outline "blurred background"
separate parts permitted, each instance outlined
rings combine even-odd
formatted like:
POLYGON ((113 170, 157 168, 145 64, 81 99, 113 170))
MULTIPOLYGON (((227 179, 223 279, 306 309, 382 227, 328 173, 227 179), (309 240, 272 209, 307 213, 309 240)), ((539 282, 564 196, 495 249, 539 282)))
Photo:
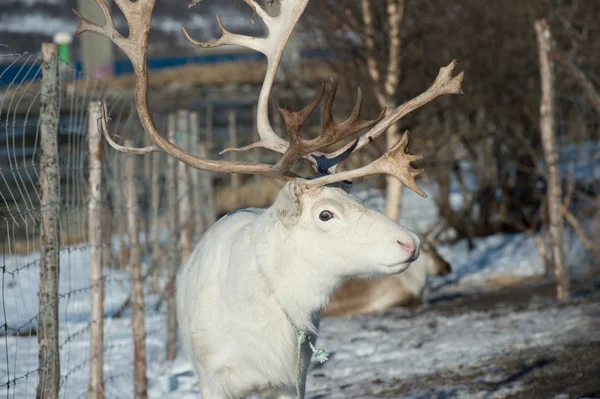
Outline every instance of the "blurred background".
MULTIPOLYGON (((273 105, 300 109, 314 99, 322 82, 333 76, 339 85, 333 115, 340 122, 351 112, 359 86, 364 94, 362 117, 375 118, 382 108, 394 109, 430 87, 440 68, 457 59, 454 75, 464 70, 463 96, 443 96, 406 116, 382 136, 343 163, 341 169, 355 168, 376 159, 409 129, 411 153, 424 155, 414 166, 425 170, 416 181, 430 196, 424 200, 392 179, 376 176, 355 182, 349 190, 367 205, 419 233, 424 243, 420 262, 412 265, 410 274, 345 284, 324 311, 323 341, 334 349, 331 362, 311 369, 309 391, 315 397, 487 397, 567 398, 600 397, 600 337, 598 333, 600 292, 600 2, 595 0, 463 1, 433 0, 311 0, 286 48, 271 97, 269 113, 274 130, 285 139, 285 125, 273 105), (362 357, 374 358, 374 368, 365 372, 362 357), (360 336, 367 333, 376 338, 363 344, 360 336)), ((130 138, 136 146, 150 145, 135 111, 133 70, 127 57, 106 39, 88 32, 74 37, 78 22, 72 9, 99 23, 103 14, 93 0, 4 1, 0 5, 0 237, 2 249, 4 359, 0 358, 0 382, 9 396, 30 397, 40 388, 38 356, 38 324, 45 314, 37 299, 43 280, 41 169, 44 81, 43 41, 57 44, 58 62, 56 128, 59 160, 58 249, 61 266, 57 303, 59 313, 61 396, 70 397, 91 392, 87 369, 95 360, 89 353, 94 283, 89 270, 91 248, 89 138, 95 131, 93 105, 105 100, 111 133, 119 144, 130 138)), ((268 207, 282 185, 270 179, 198 172, 159 153, 130 158, 104 144, 101 170, 102 279, 106 288, 104 310, 106 397, 132 397, 132 367, 130 320, 135 267, 140 269, 147 329, 149 396, 170 397, 197 392, 197 383, 176 347, 164 349, 174 332, 166 328, 172 296, 172 266, 183 262, 205 230, 221 216, 246 206, 268 207), (139 222, 141 264, 132 266, 127 217, 134 201, 139 222), (128 181, 133 182, 134 200, 129 203, 128 181)), ((220 35, 216 13, 229 31, 257 37, 267 34, 264 24, 242 0, 202 0, 190 8, 185 1, 159 1, 155 8, 149 42, 150 108, 161 132, 190 152, 215 159, 277 161, 279 155, 262 149, 218 155, 222 149, 256 142, 256 104, 267 64, 262 54, 230 46, 202 50, 190 44, 181 31, 182 24, 196 41, 215 41, 220 35)), ((315 137, 320 130, 321 106, 305 125, 305 137, 315 137)), ((109 2, 117 29, 126 36, 128 23, 116 5, 109 2)), ((267 1, 264 7, 274 16, 279 2, 267 1)), ((298 173, 313 174, 309 165, 297 164, 298 173)))

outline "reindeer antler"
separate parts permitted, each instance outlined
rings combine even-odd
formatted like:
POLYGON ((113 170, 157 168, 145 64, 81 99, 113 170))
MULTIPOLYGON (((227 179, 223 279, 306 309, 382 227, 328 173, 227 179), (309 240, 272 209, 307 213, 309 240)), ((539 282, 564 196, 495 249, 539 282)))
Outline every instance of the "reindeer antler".
MULTIPOLYGON (((246 47, 264 53, 268 62, 264 81, 259 96, 257 111, 257 125, 260 141, 242 148, 229 148, 223 151, 243 151, 258 147, 264 147, 283 154, 282 158, 274 165, 262 163, 233 162, 203 159, 188 153, 159 134, 148 109, 148 81, 147 62, 148 40, 152 14, 156 0, 114 0, 123 13, 129 25, 129 36, 124 38, 116 29, 112 17, 104 0, 95 0, 104 14, 106 21, 103 25, 93 23, 76 13, 81 21, 76 34, 88 31, 103 35, 123 50, 132 63, 136 77, 136 106, 142 125, 155 145, 142 148, 132 148, 119 145, 112 140, 106 128, 106 117, 104 107, 101 127, 110 145, 119 151, 140 154, 161 150, 197 169, 216 172, 258 174, 286 180, 299 179, 290 169, 295 161, 303 157, 310 160, 319 173, 331 173, 341 161, 379 136, 389 127, 407 114, 442 95, 463 93, 460 87, 464 73, 452 77, 455 61, 442 68, 432 86, 425 92, 393 110, 384 117, 385 110, 374 120, 362 120, 359 115, 362 102, 362 94, 359 88, 355 105, 350 115, 344 122, 335 123, 331 112, 337 86, 332 79, 330 93, 325 103, 321 135, 313 139, 303 139, 300 132, 301 126, 322 100, 324 93, 324 84, 316 99, 301 111, 295 112, 288 109, 280 109, 288 128, 289 142, 281 138, 273 131, 268 118, 268 101, 284 48, 300 16, 310 0, 281 0, 280 15, 271 18, 254 0, 244 0, 264 22, 269 31, 267 37, 259 38, 231 33, 226 29, 217 15, 217 21, 223 33, 217 41, 209 43, 198 42, 192 39, 183 27, 184 34, 196 46, 207 48, 230 44, 246 47), (321 150, 367 128, 371 130, 333 153, 322 153, 321 150)), ((313 187, 374 174, 383 173, 394 176, 420 195, 426 196, 417 185, 414 178, 422 171, 413 169, 410 164, 422 157, 406 153, 409 139, 407 131, 396 144, 378 159, 361 168, 331 175, 327 175, 311 180, 307 184, 313 187)))

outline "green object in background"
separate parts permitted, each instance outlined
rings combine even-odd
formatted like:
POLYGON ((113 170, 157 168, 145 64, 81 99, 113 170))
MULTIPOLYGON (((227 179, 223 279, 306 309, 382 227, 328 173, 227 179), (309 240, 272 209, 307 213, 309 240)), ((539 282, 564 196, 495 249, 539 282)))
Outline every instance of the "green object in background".
POLYGON ((58 47, 59 59, 63 62, 67 63, 70 62, 70 58, 69 45, 67 44, 59 44, 58 47))
POLYGON ((65 63, 70 63, 70 44, 72 41, 72 34, 65 32, 59 32, 54 35, 53 41, 58 45, 59 59, 65 63))

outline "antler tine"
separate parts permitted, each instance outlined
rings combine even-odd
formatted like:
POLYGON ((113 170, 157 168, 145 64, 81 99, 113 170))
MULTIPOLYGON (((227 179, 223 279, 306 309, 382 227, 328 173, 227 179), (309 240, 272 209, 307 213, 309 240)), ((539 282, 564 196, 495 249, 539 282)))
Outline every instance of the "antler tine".
POLYGON ((330 78, 331 87, 330 92, 328 96, 324 105, 323 114, 323 119, 322 124, 324 129, 328 127, 335 122, 333 121, 332 112, 333 104, 337 90, 337 83, 334 78, 330 78))
POLYGON ((80 20, 80 24, 76 32, 77 35, 87 31, 97 33, 109 39, 121 49, 127 55, 136 71, 143 71, 146 67, 147 37, 149 32, 152 13, 155 5, 156 0, 140 0, 136 1, 122 0, 114 0, 120 9, 128 22, 129 28, 129 35, 125 38, 118 32, 114 24, 114 20, 111 15, 105 0, 95 0, 99 7, 101 8, 106 20, 103 25, 93 23, 82 16, 75 10, 73 10, 80 20))
POLYGON ((103 101, 101 101, 100 112, 101 112, 100 119, 100 123, 99 128, 107 141, 113 148, 121 152, 129 153, 138 155, 142 155, 161 151, 156 146, 152 145, 146 147, 140 148, 136 148, 124 146, 120 145, 113 140, 108 130, 107 123, 108 118, 107 116, 106 103, 103 101))
POLYGON ((183 32, 187 39, 194 45, 203 48, 212 48, 230 44, 248 48, 265 54, 265 41, 262 39, 258 39, 253 37, 232 33, 226 29, 218 15, 216 17, 219 26, 222 32, 222 36, 218 40, 211 42, 202 42, 194 40, 189 34, 185 27, 183 25, 182 28, 183 32))
POLYGON ((97 33, 110 39, 121 48, 124 39, 122 36, 117 30, 114 24, 114 22, 107 5, 104 0, 95 0, 96 4, 99 6, 103 13, 105 18, 105 23, 101 25, 92 22, 80 15, 78 11, 72 9, 79 19, 79 25, 75 33, 78 35, 87 31, 97 33))
POLYGON ((358 87, 357 92, 357 98, 354 106, 350 115, 348 119, 356 119, 359 117, 362 106, 363 96, 362 91, 360 87, 358 87))
MULTIPOLYGON (((187 39, 193 44, 199 47, 206 48, 212 48, 230 44, 249 48, 262 53, 269 57, 270 50, 267 46, 273 41, 270 34, 264 38, 260 38, 232 33, 225 28, 218 14, 216 18, 222 33, 221 37, 215 41, 211 42, 200 42, 191 38, 184 26, 181 27, 187 39)), ((277 29, 277 25, 280 18, 274 18, 267 14, 265 10, 253 0, 244 0, 247 5, 262 19, 270 32, 277 29)), ((292 23, 295 25, 297 19, 292 23)), ((288 41, 286 37, 284 44, 288 41)), ((301 13, 304 7, 302 7, 301 13)))
MULTIPOLYGON (((193 44, 199 47, 206 48, 212 48, 230 44, 249 48, 262 53, 266 55, 267 50, 265 47, 268 39, 257 38, 249 36, 230 33, 224 26, 219 16, 217 14, 216 18, 219 26, 222 32, 222 36, 218 40, 211 42, 200 42, 193 39, 191 37, 184 26, 181 27, 187 39, 193 44)), ((263 8, 253 0, 244 0, 247 5, 261 18, 270 31, 275 27, 276 20, 265 12, 263 8)))
POLYGON ((387 110, 384 106, 377 118, 372 120, 368 120, 360 119, 359 117, 362 105, 363 96, 360 87, 357 90, 357 99, 354 106, 352 111, 348 118, 342 123, 338 124, 338 128, 341 130, 353 130, 352 134, 369 127, 377 123, 383 119, 387 110))
POLYGON ((301 127, 312 113, 318 106, 324 96, 325 86, 323 82, 321 84, 321 88, 316 98, 308 105, 299 111, 293 111, 287 107, 283 108, 278 106, 275 107, 282 115, 287 129, 290 142, 301 142, 300 131, 301 127))
POLYGON ((307 183, 309 186, 316 187, 322 186, 333 183, 376 174, 387 174, 398 178, 402 183, 421 196, 427 198, 425 192, 416 184, 415 177, 424 171, 421 169, 414 169, 409 163, 422 159, 422 155, 414 155, 406 153, 409 142, 409 134, 406 130, 397 143, 379 158, 363 167, 356 169, 338 173, 323 176, 312 180, 307 183))
POLYGON ((383 117, 385 113, 385 109, 383 109, 378 117, 372 120, 364 120, 359 117, 362 104, 362 90, 358 88, 356 101, 351 113, 345 121, 340 123, 335 122, 332 115, 332 108, 337 89, 337 82, 332 78, 330 78, 332 87, 330 94, 327 99, 324 107, 323 118, 323 131, 317 142, 314 143, 314 146, 319 146, 315 150, 326 147, 354 134, 379 122, 383 117))
MULTIPOLYGON (((289 140, 294 143, 298 143, 300 139, 299 133, 302 125, 318 105, 323 98, 325 85, 322 81, 321 89, 316 99, 300 111, 296 112, 291 111, 289 108, 283 108, 276 105, 276 108, 282 115, 286 124, 289 140)), ((235 148, 230 147, 223 150, 219 153, 222 154, 229 152, 241 152, 260 147, 265 147, 265 143, 259 141, 243 147, 235 148)), ((284 152, 289 156, 288 151, 284 152)))

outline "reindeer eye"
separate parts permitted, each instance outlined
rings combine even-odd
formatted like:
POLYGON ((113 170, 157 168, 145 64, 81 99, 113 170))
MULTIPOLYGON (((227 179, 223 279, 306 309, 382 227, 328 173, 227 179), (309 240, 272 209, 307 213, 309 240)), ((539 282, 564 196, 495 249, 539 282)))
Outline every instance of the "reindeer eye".
POLYGON ((319 218, 322 221, 328 221, 334 217, 333 213, 329 211, 325 210, 320 213, 319 218))

